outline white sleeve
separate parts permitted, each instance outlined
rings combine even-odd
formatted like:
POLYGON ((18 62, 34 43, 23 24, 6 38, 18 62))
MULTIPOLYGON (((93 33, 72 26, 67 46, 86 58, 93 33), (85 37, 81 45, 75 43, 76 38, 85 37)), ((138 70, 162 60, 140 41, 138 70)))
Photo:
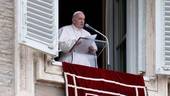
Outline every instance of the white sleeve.
POLYGON ((66 40, 68 41, 63 41, 59 42, 59 48, 62 50, 60 51, 67 52, 71 49, 74 44, 75 44, 76 40, 66 40))
POLYGON ((62 29, 59 29, 59 49, 64 52, 68 52, 72 47, 75 43, 77 41, 75 40, 70 40, 68 39, 68 35, 66 31, 65 32, 64 28, 60 28, 62 29))

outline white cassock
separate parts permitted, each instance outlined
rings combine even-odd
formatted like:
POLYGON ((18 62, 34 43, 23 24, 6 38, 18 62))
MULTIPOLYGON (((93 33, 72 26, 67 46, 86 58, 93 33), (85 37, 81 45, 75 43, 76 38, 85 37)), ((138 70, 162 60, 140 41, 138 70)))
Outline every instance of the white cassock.
MULTIPOLYGON (((96 61, 97 59, 95 55, 87 54, 75 53, 77 52, 68 53, 69 51, 80 37, 84 37, 92 35, 87 31, 83 29, 79 29, 77 28, 73 25, 67 25, 69 26, 65 26, 59 29, 59 47, 62 52, 67 53, 62 56, 61 57, 59 61, 72 63, 77 64, 88 66, 98 67, 95 65, 97 65, 97 61, 96 61)), ((96 48, 98 47, 94 46, 95 49, 98 49, 96 48)))

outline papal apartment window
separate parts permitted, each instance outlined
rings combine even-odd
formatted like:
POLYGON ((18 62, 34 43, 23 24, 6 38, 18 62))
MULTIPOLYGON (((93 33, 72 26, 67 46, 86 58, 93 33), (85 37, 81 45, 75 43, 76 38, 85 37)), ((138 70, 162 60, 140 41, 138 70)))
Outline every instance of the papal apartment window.
MULTIPOLYGON (((58 29, 63 26, 71 24, 72 13, 79 10, 84 12, 86 16, 86 23, 90 24, 91 25, 103 33, 104 33, 104 12, 103 8, 105 8, 105 3, 102 3, 106 0, 75 0, 71 1, 65 0, 18 0, 17 3, 18 7, 16 12, 18 13, 17 19, 18 23, 17 30, 19 33, 19 39, 20 43, 28 46, 41 51, 52 55, 53 56, 58 56, 58 29), (65 6, 65 4, 68 4, 69 2, 69 6, 65 6)), ((99 65, 101 68, 104 61, 103 57, 106 57, 104 53, 99 57, 99 65)), ((93 33, 91 30, 91 34, 95 34, 97 33, 93 33)), ((99 35, 97 38, 101 38, 99 35)))

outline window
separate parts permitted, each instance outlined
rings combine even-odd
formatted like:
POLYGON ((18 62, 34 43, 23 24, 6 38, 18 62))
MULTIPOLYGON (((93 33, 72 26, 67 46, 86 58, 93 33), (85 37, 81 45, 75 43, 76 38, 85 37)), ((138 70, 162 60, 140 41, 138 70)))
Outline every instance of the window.
POLYGON ((17 2, 20 8, 17 8, 20 10, 17 10, 18 14, 18 29, 20 39, 20 43, 28 46, 39 50, 49 54, 56 55, 58 55, 58 33, 58 0, 19 0, 21 1, 17 2))
POLYGON ((112 9, 114 10, 110 10, 108 6, 109 12, 106 14, 113 17, 113 22, 109 21, 112 20, 108 17, 109 18, 107 21, 106 27, 109 31, 108 35, 110 40, 110 48, 111 56, 109 57, 113 57, 113 60, 111 60, 111 69, 124 72, 133 73, 138 73, 145 72, 145 47, 146 49, 145 42, 145 17, 144 19, 145 12, 144 7, 145 9, 145 0, 127 0, 115 0, 110 2, 107 4, 111 6, 113 7, 112 9), (110 26, 111 22, 113 26, 110 26), (114 4, 112 5, 109 4, 114 4))
POLYGON ((156 28, 155 26, 156 30, 156 73, 159 74, 168 74, 169 76, 170 72, 170 1, 168 0, 156 0, 156 6, 155 4, 156 8, 156 28))

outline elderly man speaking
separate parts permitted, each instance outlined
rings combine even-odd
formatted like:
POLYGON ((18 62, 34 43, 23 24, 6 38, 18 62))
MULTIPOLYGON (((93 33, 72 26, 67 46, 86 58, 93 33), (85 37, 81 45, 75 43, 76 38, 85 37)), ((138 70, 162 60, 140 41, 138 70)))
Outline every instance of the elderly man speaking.
POLYGON ((85 16, 83 12, 81 11, 78 11, 74 12, 74 13, 72 17, 72 24, 70 25, 65 26, 59 29, 59 47, 63 54, 62 55, 60 59, 60 61, 65 62, 73 63, 75 64, 79 64, 87 66, 91 66, 96 67, 96 64, 89 64, 92 62, 89 62, 88 57, 93 55, 88 55, 90 54, 94 54, 96 52, 97 48, 94 43, 88 48, 89 52, 89 54, 85 55, 83 54, 69 53, 69 51, 73 46, 77 40, 81 37, 86 37, 92 35, 89 32, 83 29, 85 22, 85 16))

